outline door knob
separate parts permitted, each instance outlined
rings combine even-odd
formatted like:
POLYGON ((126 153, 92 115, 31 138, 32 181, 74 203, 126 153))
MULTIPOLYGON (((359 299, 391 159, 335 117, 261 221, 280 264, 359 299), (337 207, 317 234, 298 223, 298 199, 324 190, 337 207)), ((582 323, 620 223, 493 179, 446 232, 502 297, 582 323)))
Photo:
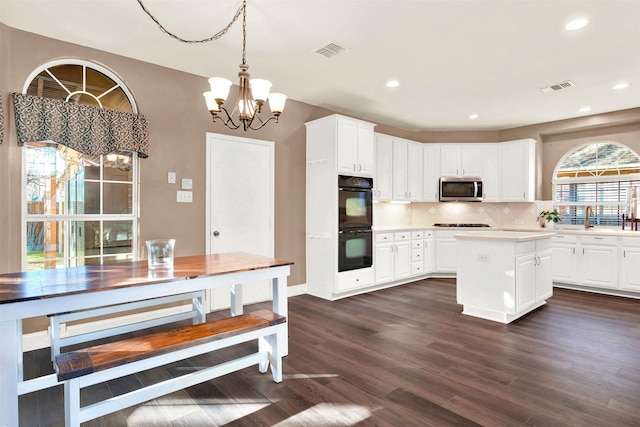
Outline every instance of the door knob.
POLYGON ((220 235, 220 232, 216 230, 213 232, 213 236, 216 237, 220 235))

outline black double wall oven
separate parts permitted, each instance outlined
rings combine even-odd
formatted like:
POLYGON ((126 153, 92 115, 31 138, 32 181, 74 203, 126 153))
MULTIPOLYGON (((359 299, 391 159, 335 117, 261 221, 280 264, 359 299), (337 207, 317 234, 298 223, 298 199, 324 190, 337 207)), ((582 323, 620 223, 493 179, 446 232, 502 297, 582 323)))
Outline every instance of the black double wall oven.
POLYGON ((373 184, 373 178, 368 178, 338 175, 338 205, 339 209, 338 250, 338 272, 347 271, 370 267, 373 265, 373 235, 372 231, 373 213, 373 198, 372 194, 373 184))

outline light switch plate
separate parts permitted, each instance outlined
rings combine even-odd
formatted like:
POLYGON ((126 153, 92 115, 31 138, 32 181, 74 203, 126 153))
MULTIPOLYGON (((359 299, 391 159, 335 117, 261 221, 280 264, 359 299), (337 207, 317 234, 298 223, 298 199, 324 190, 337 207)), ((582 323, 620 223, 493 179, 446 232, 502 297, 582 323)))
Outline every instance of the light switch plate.
POLYGON ((174 172, 168 172, 168 183, 171 184, 175 184, 176 182, 176 173, 174 172))
POLYGON ((182 191, 178 190, 177 192, 177 196, 176 201, 180 203, 192 203, 192 192, 190 191, 182 191))
POLYGON ((191 190, 192 188, 192 179, 183 178, 181 181, 181 186, 182 190, 191 190))

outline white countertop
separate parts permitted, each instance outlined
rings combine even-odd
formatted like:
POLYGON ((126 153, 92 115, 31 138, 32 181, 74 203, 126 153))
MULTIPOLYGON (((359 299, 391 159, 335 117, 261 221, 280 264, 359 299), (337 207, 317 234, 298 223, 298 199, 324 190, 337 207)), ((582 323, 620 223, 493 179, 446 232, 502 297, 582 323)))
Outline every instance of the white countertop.
POLYGON ((631 237, 640 237, 640 231, 633 231, 629 229, 623 230, 619 228, 601 228, 597 227, 586 230, 582 227, 568 228, 564 228, 556 227, 552 228, 528 227, 525 226, 521 227, 516 226, 506 227, 442 227, 411 225, 406 225, 402 226, 373 226, 374 232, 391 232, 402 231, 425 230, 434 230, 459 231, 485 233, 500 231, 511 232, 523 232, 564 234, 585 235, 620 236, 631 237))
POLYGON ((557 233, 545 231, 511 231, 491 230, 493 231, 477 232, 469 232, 454 236, 459 240, 489 240, 512 241, 517 242, 543 239, 552 237, 557 233))

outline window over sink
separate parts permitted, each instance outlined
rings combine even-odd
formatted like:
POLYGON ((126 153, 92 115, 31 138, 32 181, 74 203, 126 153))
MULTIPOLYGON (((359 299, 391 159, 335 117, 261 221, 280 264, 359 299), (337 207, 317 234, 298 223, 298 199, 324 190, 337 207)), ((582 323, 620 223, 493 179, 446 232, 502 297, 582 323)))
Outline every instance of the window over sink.
POLYGON ((603 226, 620 226, 628 211, 628 204, 632 188, 640 189, 640 157, 634 150, 620 143, 604 141, 592 143, 579 147, 568 153, 558 162, 553 177, 553 206, 559 211, 564 225, 583 224, 585 220, 585 214, 588 206, 593 207, 594 217, 588 218, 591 224, 603 226))

